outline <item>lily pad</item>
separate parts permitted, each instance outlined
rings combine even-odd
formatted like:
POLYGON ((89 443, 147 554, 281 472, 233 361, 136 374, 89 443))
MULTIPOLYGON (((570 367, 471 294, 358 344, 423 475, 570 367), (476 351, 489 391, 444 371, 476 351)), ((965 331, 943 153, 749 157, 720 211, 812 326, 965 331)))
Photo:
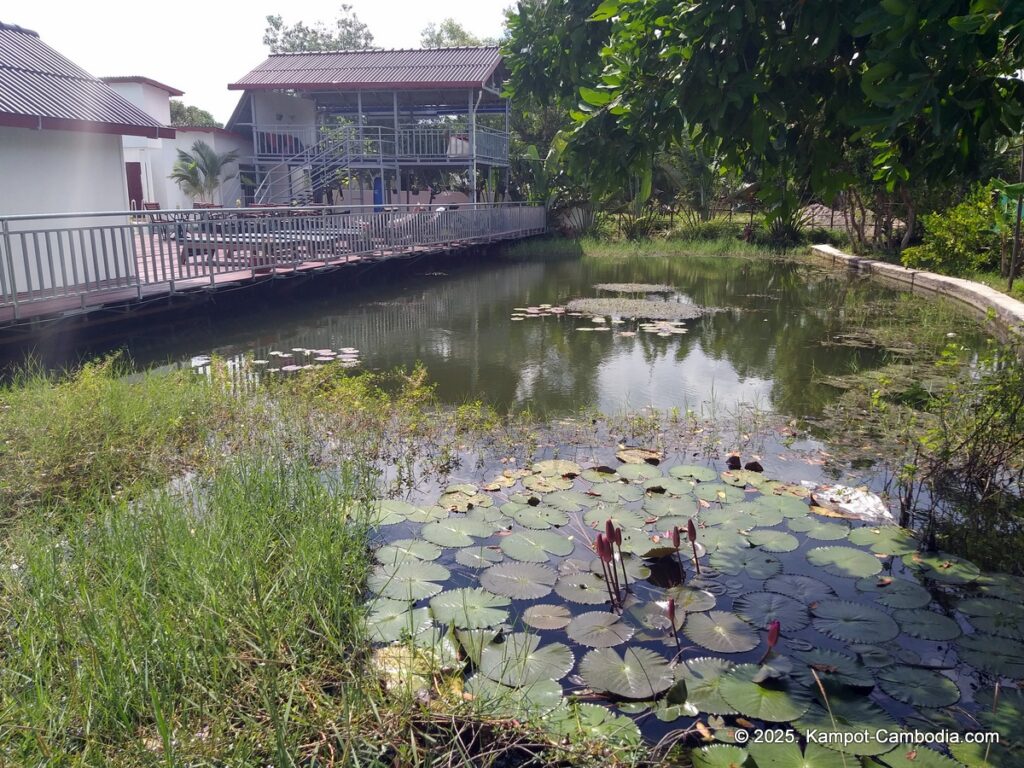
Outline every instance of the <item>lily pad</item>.
POLYGON ((801 518, 809 515, 809 508, 807 504, 798 498, 788 495, 762 495, 753 502, 755 505, 764 507, 767 510, 779 513, 788 518, 801 518))
POLYGON ((460 629, 455 631, 455 636, 465 652, 466 656, 471 660, 474 665, 479 666, 483 649, 492 643, 499 636, 499 630, 493 629, 460 629))
POLYGON ((892 698, 910 705, 937 708, 951 706, 960 700, 960 690, 952 680, 938 672, 917 667, 903 666, 894 666, 879 671, 876 676, 880 688, 892 698))
POLYGON ((553 527, 562 526, 568 523, 569 517, 567 513, 550 506, 544 505, 533 506, 529 505, 518 505, 512 512, 511 517, 519 524, 532 529, 543 530, 553 527))
POLYGON ((902 631, 914 637, 926 640, 941 642, 947 642, 955 639, 962 634, 960 627, 955 621, 948 617, 929 610, 919 609, 915 610, 897 610, 893 614, 902 631))
POLYGON ((796 651, 793 655, 803 666, 797 665, 793 676, 809 689, 816 689, 815 673, 822 682, 833 682, 843 685, 862 688, 873 688, 875 684, 871 671, 863 664, 855 658, 846 654, 822 648, 813 648, 806 651, 796 651))
POLYGON ((581 466, 575 462, 567 460, 555 459, 536 462, 532 467, 533 472, 548 477, 564 477, 573 478, 582 474, 583 470, 581 466))
POLYGON ((589 651, 580 664, 580 673, 587 685, 593 689, 629 699, 648 699, 666 690, 674 683, 673 669, 666 658, 650 650, 642 647, 626 647, 621 655, 612 648, 601 648, 589 651))
POLYGON ((644 493, 643 489, 638 486, 616 481, 606 482, 593 485, 591 491, 605 501, 611 503, 622 502, 626 503, 640 501, 643 497, 644 493))
POLYGON ((781 531, 771 530, 757 530, 750 533, 748 538, 751 543, 764 551, 774 553, 785 553, 790 552, 798 548, 800 543, 796 537, 781 531))
POLYGON ((554 680, 544 679, 523 687, 512 687, 496 682, 481 674, 476 674, 467 681, 465 691, 472 699, 475 708, 490 715, 526 720, 542 716, 558 707, 562 702, 562 686, 554 680))
POLYGON ((639 730, 632 718, 615 714, 606 707, 590 704, 575 704, 564 709, 557 709, 545 718, 544 727, 554 734, 573 739, 595 740, 612 744, 638 744, 641 739, 639 730))
POLYGON ((991 674, 1016 679, 1024 679, 1024 644, 1007 638, 979 633, 961 637, 956 643, 958 654, 962 660, 975 667, 991 674))
POLYGON ((680 499, 685 497, 689 504, 693 505, 693 485, 691 481, 661 475, 645 480, 642 484, 646 491, 656 494, 659 493, 680 499))
POLYGON ((875 601, 888 608, 901 609, 923 608, 932 601, 932 594, 916 582, 905 579, 898 579, 886 576, 864 578, 857 581, 856 586, 858 590, 869 593, 874 596, 875 601))
POLYGON ((694 768, 742 768, 747 765, 748 753, 742 748, 732 745, 717 744, 711 746, 693 749, 689 754, 694 768))
POLYGON ((487 537, 494 533, 494 527, 482 521, 466 517, 451 517, 447 519, 424 524, 421 530, 421 536, 428 541, 443 547, 465 547, 474 544, 474 538, 487 537))
POLYGON ((478 672, 496 682, 515 687, 527 686, 543 680, 558 680, 568 673, 574 662, 573 654, 568 647, 561 643, 540 644, 540 636, 528 633, 509 633, 503 643, 492 643, 483 649, 478 672))
POLYGON ((830 586, 819 580, 811 577, 794 574, 784 574, 768 579, 763 586, 766 591, 777 592, 802 602, 807 605, 825 599, 835 597, 835 592, 830 586))
POLYGON ((400 539, 389 543, 381 547, 375 554, 376 559, 385 566, 409 560, 417 560, 432 561, 440 557, 442 551, 440 547, 430 542, 416 539, 400 539))
POLYGON ((851 543, 861 546, 869 546, 874 553, 896 556, 902 556, 917 550, 919 543, 911 531, 898 526, 887 526, 875 527, 865 526, 854 529, 848 536, 851 543))
MULTIPOLYGON (((921 745, 907 745, 903 744, 885 755, 883 759, 888 768, 962 768, 963 764, 932 749, 921 745)), ((968 763, 973 768, 985 768, 984 759, 968 763)), ((991 768, 995 768, 997 764, 993 763, 991 768)))
POLYGON ((701 712, 719 715, 739 714, 720 694, 720 685, 723 678, 733 667, 733 663, 725 659, 714 657, 700 657, 687 660, 676 667, 676 678, 686 684, 687 701, 701 712))
POLYGON ((694 465, 678 465, 670 468, 668 474, 673 477, 681 479, 693 480, 699 483, 715 481, 719 476, 717 471, 710 467, 694 465))
POLYGON ((749 753, 756 763, 757 768, 854 768, 839 754, 815 743, 808 743, 802 753, 798 742, 755 740, 748 745, 749 753))
POLYGON ((549 567, 534 563, 506 562, 492 566, 480 574, 480 585, 496 594, 516 599, 536 599, 544 597, 550 593, 557 579, 557 572, 549 567))
POLYGON ((566 490, 547 494, 542 498, 546 505, 562 511, 572 513, 600 502, 597 498, 590 496, 579 491, 571 490, 566 490))
POLYGON ((649 480, 662 477, 662 472, 658 467, 645 463, 639 464, 625 464, 619 467, 617 471, 620 477, 632 482, 649 480))
POLYGON ((723 525, 733 529, 741 530, 754 527, 757 523, 756 517, 746 511, 749 505, 739 504, 730 504, 723 507, 715 507, 699 512, 699 521, 706 526, 723 525))
POLYGON ((373 509, 375 513, 370 515, 370 522, 376 526, 388 526, 402 522, 418 511, 417 507, 403 500, 391 499, 385 499, 375 502, 373 509))
POLYGON ((780 560, 756 549, 736 550, 724 550, 720 548, 710 559, 710 564, 720 572, 730 575, 739 575, 744 574, 753 579, 763 580, 782 573, 782 564, 780 560))
POLYGON ((574 541, 561 533, 550 531, 519 531, 505 537, 501 541, 501 548, 504 553, 513 559, 525 562, 543 563, 549 560, 550 555, 565 556, 571 554, 574 547, 574 541))
POLYGON ((717 600, 714 594, 706 590, 684 585, 679 585, 665 590, 665 599, 671 598, 675 600, 676 608, 687 613, 708 611, 715 607, 717 600))
POLYGON ((815 741, 832 749, 852 755, 880 755, 891 751, 894 745, 887 740, 901 730, 892 717, 870 699, 863 696, 830 694, 828 709, 815 703, 803 716, 792 723, 793 727, 803 735, 813 731, 821 736, 815 741), (875 734, 882 731, 883 738, 879 740, 875 734))
POLYGON ((409 601, 378 598, 372 602, 366 624, 370 639, 379 643, 388 643, 398 640, 404 636, 413 636, 423 631, 431 626, 431 619, 429 610, 425 608, 411 609, 409 601))
POLYGON ((614 646, 628 641, 634 635, 634 628, 620 619, 615 613, 595 611, 581 614, 572 619, 566 631, 569 638, 580 644, 594 648, 602 648, 614 646))
MULTIPOLYGON (((662 496, 651 496, 644 500, 643 510, 645 514, 659 518, 678 517, 688 520, 698 512, 694 498, 677 498, 662 496)), ((660 521, 656 524, 661 528, 662 524, 660 521)))
POLYGON ((491 593, 481 588, 460 588, 443 592, 430 600, 430 608, 436 620, 449 624, 461 629, 475 629, 493 627, 506 621, 508 614, 506 608, 510 603, 509 598, 491 593))
POLYGON ((849 527, 844 524, 829 522, 810 517, 788 519, 787 524, 792 531, 804 533, 807 538, 822 541, 836 541, 846 539, 850 531, 849 527))
POLYGON ((760 666, 756 664, 742 664, 734 667, 722 680, 720 686, 720 693, 727 703, 745 717, 776 723, 789 722, 803 715, 811 705, 812 701, 810 694, 804 688, 790 684, 782 680, 770 680, 763 683, 753 682, 760 670, 760 666))
POLYGON ((586 571, 568 573, 560 575, 555 585, 555 592, 562 597, 573 602, 590 605, 597 605, 605 603, 610 599, 607 586, 603 578, 586 569, 586 571))
POLYGON ((720 479, 727 484, 743 488, 748 486, 756 488, 768 482, 763 474, 755 471, 742 469, 743 470, 729 470, 723 471, 720 475, 720 479))
POLYGON ((881 571, 882 565, 878 559, 858 549, 842 546, 812 548, 807 554, 807 559, 811 564, 821 568, 832 575, 853 578, 862 578, 875 575, 881 571))
POLYGON ((693 642, 709 650, 722 653, 739 653, 749 651, 757 647, 759 642, 757 633, 752 626, 734 614, 722 611, 711 611, 706 613, 689 614, 684 625, 684 634, 693 642))
POLYGON ((836 599, 821 601, 812 606, 814 628, 835 639, 851 643, 884 642, 893 639, 899 635, 900 629, 896 622, 887 613, 867 605, 855 602, 836 599))
POLYGON ((734 486, 716 482, 701 482, 694 489, 694 493, 698 499, 709 502, 716 502, 726 504, 731 504, 741 502, 746 498, 744 491, 734 486))
POLYGON ((448 569, 438 563, 416 560, 407 560, 399 563, 379 566, 372 571, 368 579, 368 588, 373 594, 398 600, 416 601, 435 595, 442 590, 442 585, 436 582, 445 582, 451 575, 448 569))
POLYGON ((455 554, 455 559, 457 563, 467 568, 474 569, 483 569, 503 560, 502 553, 486 546, 471 546, 460 548, 455 554))
POLYGON ((779 620, 783 634, 790 634, 805 628, 811 622, 806 606, 800 601, 775 592, 752 592, 744 595, 734 602, 734 610, 742 618, 757 627, 767 629, 773 621, 779 620))
POLYGON ((573 480, 557 476, 546 476, 537 474, 526 477, 522 480, 523 486, 527 489, 536 493, 543 494, 559 491, 570 490, 573 486, 573 480))
POLYGON ((903 562, 908 567, 919 571, 925 578, 949 584, 968 584, 977 580, 980 576, 980 570, 973 562, 945 553, 929 553, 913 552, 903 556, 903 562))
POLYGON ((571 613, 566 606, 546 604, 532 605, 524 611, 522 618, 524 623, 537 629, 546 630, 562 629, 568 626, 571 620, 571 613))
POLYGON ((603 531, 607 519, 611 519, 614 525, 626 529, 641 529, 645 527, 645 520, 641 515, 627 508, 606 506, 601 506, 592 508, 586 512, 583 519, 586 524, 603 531))

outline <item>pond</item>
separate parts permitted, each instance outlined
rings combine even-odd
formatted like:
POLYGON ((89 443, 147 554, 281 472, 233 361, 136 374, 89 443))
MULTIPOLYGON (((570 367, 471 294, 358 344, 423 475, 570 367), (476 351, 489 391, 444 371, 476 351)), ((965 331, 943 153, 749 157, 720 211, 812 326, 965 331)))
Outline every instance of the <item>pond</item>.
MULTIPOLYGON (((384 370, 423 362, 442 402, 453 404, 479 399, 499 409, 527 409, 540 416, 562 416, 592 408, 611 415, 647 407, 726 411, 742 403, 787 416, 815 416, 840 393, 828 377, 864 371, 922 352, 935 355, 949 334, 970 350, 984 344, 984 333, 961 311, 926 299, 883 289, 874 283, 790 261, 731 257, 557 257, 499 258, 491 255, 419 265, 396 264, 365 276, 356 286, 344 278, 324 277, 325 287, 291 298, 285 290, 240 300, 229 309, 179 310, 172 326, 145 325, 119 330, 113 342, 85 334, 65 333, 38 343, 33 352, 51 366, 112 349, 124 349, 139 366, 192 362, 199 368, 211 354, 236 362, 246 358, 268 361, 267 369, 315 363, 320 351, 353 350, 364 368, 384 370), (644 283, 671 287, 671 292, 627 297, 718 309, 701 318, 681 322, 673 333, 640 330, 638 321, 593 323, 590 316, 516 311, 547 305, 561 308, 574 299, 617 296, 594 288, 601 283, 644 283), (926 318, 931 337, 920 336, 926 318)), ((16 362, 21 352, 7 350, 16 362)))

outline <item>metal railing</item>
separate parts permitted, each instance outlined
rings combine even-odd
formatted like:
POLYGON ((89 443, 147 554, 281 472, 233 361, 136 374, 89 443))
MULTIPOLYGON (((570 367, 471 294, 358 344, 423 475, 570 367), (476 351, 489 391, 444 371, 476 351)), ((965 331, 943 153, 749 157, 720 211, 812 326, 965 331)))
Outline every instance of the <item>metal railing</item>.
POLYGON ((0 322, 75 310, 103 304, 312 269, 351 262, 531 236, 546 231, 545 208, 507 202, 503 204, 473 204, 425 210, 420 206, 209 209, 30 215, 0 217, 0 322))

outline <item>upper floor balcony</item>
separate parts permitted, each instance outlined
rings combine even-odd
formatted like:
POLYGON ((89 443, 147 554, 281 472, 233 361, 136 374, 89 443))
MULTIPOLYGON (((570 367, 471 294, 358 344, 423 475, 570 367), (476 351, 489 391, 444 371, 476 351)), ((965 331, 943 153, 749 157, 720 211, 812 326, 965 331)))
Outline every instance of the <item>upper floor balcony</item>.
POLYGON ((290 124, 256 125, 253 131, 254 154, 256 162, 291 163, 299 165, 329 162, 341 165, 455 165, 464 167, 476 162, 488 165, 507 166, 509 153, 508 132, 480 126, 471 132, 465 126, 409 125, 393 127, 348 125, 335 126, 290 124))

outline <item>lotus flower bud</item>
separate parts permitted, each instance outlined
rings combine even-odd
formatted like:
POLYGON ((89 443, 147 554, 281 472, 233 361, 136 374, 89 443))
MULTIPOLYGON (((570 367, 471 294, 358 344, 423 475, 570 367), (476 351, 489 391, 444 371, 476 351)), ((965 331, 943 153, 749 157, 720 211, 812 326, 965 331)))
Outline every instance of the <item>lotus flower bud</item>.
POLYGON ((618 526, 615 531, 614 543, 621 548, 622 538, 622 528, 618 526))
POLYGON ((598 556, 605 562, 609 562, 612 560, 610 546, 604 534, 599 534, 597 538, 596 548, 598 556))
POLYGON ((778 620, 773 620, 769 625, 767 642, 769 649, 773 649, 776 645, 779 639, 781 625, 778 620))
POLYGON ((615 539, 615 527, 613 521, 607 518, 605 528, 605 535, 606 539, 610 544, 614 543, 615 539))
POLYGON ((673 547, 678 550, 681 544, 680 528, 676 525, 671 532, 671 539, 673 547))
POLYGON ((692 518, 688 521, 687 528, 687 535, 690 543, 692 544, 696 541, 697 533, 695 525, 692 518))
POLYGON ((676 610, 675 601, 673 598, 669 598, 667 606, 667 615, 671 625, 674 630, 676 623, 676 610))

